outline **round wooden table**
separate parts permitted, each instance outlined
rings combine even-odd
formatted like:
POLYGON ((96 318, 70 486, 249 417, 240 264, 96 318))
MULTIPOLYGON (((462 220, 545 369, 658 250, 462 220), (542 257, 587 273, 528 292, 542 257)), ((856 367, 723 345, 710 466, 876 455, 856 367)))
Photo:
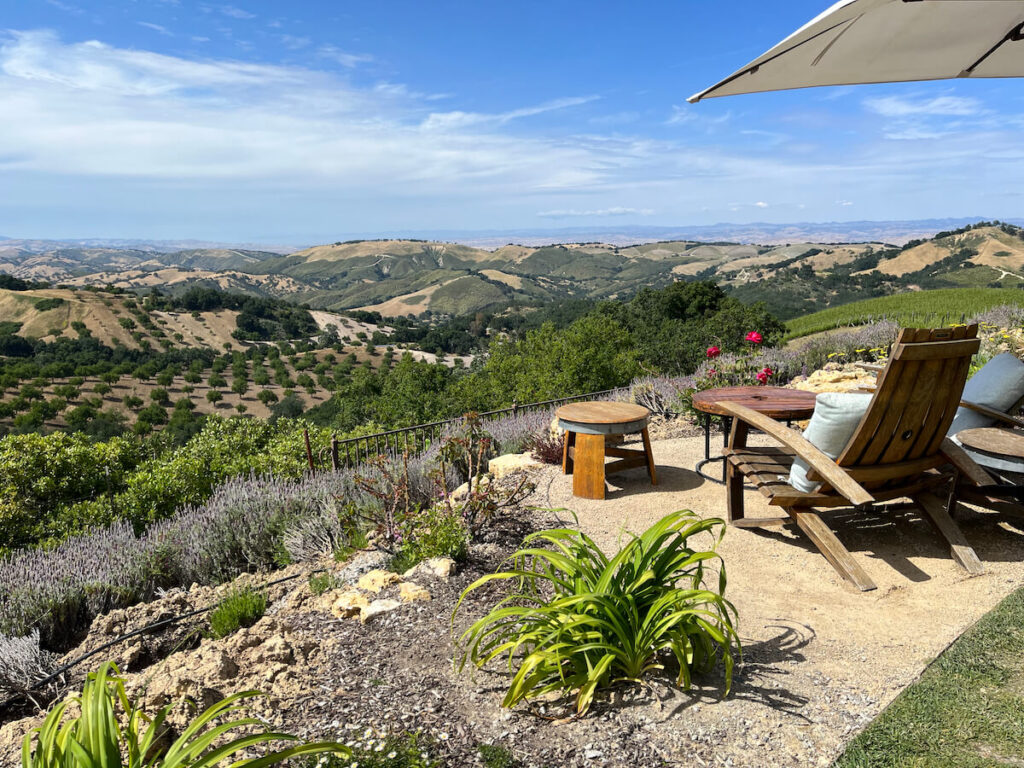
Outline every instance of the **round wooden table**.
POLYGON ((610 402, 582 402, 561 406, 556 412, 559 427, 565 431, 563 447, 563 473, 573 475, 573 495, 581 498, 605 499, 605 474, 645 465, 653 485, 657 484, 655 469, 647 426, 650 413, 647 408, 633 404, 610 402), (626 449, 615 444, 615 436, 641 433, 644 450, 626 449), (608 455, 619 460, 605 465, 605 459, 608 455))
POLYGON ((710 435, 711 415, 723 417, 723 447, 727 447, 731 417, 717 404, 726 401, 745 406, 771 418, 788 422, 809 418, 815 409, 816 393, 779 387, 763 386, 741 386, 713 388, 694 393, 692 400, 693 407, 704 414, 703 425, 705 436, 705 458, 696 465, 695 471, 703 478, 720 483, 725 482, 725 467, 724 456, 710 456, 710 435), (705 473, 702 468, 710 462, 722 462, 722 476, 721 480, 705 473))
POLYGON ((957 433, 956 438, 964 448, 990 458, 1024 464, 1024 433, 996 427, 986 427, 963 430, 957 433))

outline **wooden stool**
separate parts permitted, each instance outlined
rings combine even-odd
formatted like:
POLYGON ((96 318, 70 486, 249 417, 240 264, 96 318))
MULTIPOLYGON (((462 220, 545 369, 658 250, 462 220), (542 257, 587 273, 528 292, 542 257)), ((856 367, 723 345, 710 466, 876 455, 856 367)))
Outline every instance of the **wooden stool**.
POLYGON ((650 412, 642 406, 616 402, 583 402, 562 406, 556 411, 559 427, 565 431, 563 450, 563 473, 573 475, 573 496, 598 500, 605 498, 605 474, 645 465, 653 486, 657 484, 656 474, 647 426, 650 412), (644 450, 626 449, 616 446, 624 434, 641 433, 644 450), (606 455, 620 460, 605 465, 606 455))

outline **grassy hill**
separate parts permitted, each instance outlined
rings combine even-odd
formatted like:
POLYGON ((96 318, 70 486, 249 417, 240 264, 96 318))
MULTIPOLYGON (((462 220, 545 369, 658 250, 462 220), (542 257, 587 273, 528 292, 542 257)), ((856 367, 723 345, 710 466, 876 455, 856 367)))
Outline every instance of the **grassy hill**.
POLYGON ((677 280, 712 280, 743 302, 766 301, 777 316, 786 319, 871 297, 940 288, 1013 287, 1024 284, 1024 236, 1018 227, 986 222, 897 247, 881 243, 792 243, 769 245, 717 242, 672 241, 625 246, 597 242, 540 246, 507 245, 492 251, 458 244, 415 240, 352 241, 318 246, 286 255, 250 250, 194 249, 171 252, 102 248, 66 248, 31 254, 23 245, 0 252, 0 270, 22 277, 94 286, 111 285, 128 290, 146 291, 155 286, 176 294, 198 285, 258 296, 274 297, 336 311, 358 309, 389 316, 469 314, 576 299, 628 298, 643 287, 661 287, 677 280))
POLYGON ((857 301, 799 317, 788 322, 788 338, 792 339, 838 328, 859 325, 882 319, 888 319, 910 327, 938 327, 963 321, 988 309, 1004 305, 1024 306, 1024 291, 1017 289, 970 288, 966 289, 941 289, 905 293, 857 301))

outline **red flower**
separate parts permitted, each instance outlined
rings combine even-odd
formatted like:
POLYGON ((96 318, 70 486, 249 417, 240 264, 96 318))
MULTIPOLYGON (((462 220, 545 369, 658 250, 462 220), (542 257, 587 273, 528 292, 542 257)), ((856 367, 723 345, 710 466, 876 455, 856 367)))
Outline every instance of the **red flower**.
POLYGON ((758 344, 762 343, 763 339, 762 335, 758 332, 752 331, 746 335, 745 340, 753 343, 758 344))
POLYGON ((715 368, 711 368, 708 372, 709 376, 714 376, 717 374, 717 370, 715 368))
POLYGON ((720 355, 721 351, 719 347, 714 345, 707 348, 706 353, 707 358, 714 358, 720 355))
POLYGON ((761 384, 766 384, 768 379, 768 375, 764 371, 760 371, 756 376, 757 381, 761 384))
POLYGON ((769 377, 773 375, 774 371, 768 366, 767 366, 761 371, 764 373, 769 377))

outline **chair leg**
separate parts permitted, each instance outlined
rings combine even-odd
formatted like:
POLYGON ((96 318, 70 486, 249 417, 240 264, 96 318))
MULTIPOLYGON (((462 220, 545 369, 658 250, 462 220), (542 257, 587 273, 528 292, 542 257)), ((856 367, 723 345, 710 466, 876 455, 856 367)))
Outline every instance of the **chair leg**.
POLYGON ((863 592, 877 588, 874 583, 832 531, 819 516, 808 508, 790 508, 786 510, 797 524, 840 575, 863 592))
POLYGON ((573 460, 572 451, 575 441, 575 433, 566 429, 564 433, 562 469, 564 474, 573 474, 573 460))
POLYGON ((657 485, 657 478, 655 465, 648 430, 645 426, 641 432, 643 447, 646 456, 648 472, 652 485, 657 485))
POLYGON ((919 494, 912 499, 919 509, 925 513, 925 517, 930 521, 941 537, 949 544, 952 557, 957 562, 972 575, 978 575, 984 573, 984 566, 939 498, 929 493, 919 494))
POLYGON ((724 460, 726 467, 727 516, 727 522, 733 524, 743 519, 745 515, 744 504, 743 476, 726 456, 724 460))

